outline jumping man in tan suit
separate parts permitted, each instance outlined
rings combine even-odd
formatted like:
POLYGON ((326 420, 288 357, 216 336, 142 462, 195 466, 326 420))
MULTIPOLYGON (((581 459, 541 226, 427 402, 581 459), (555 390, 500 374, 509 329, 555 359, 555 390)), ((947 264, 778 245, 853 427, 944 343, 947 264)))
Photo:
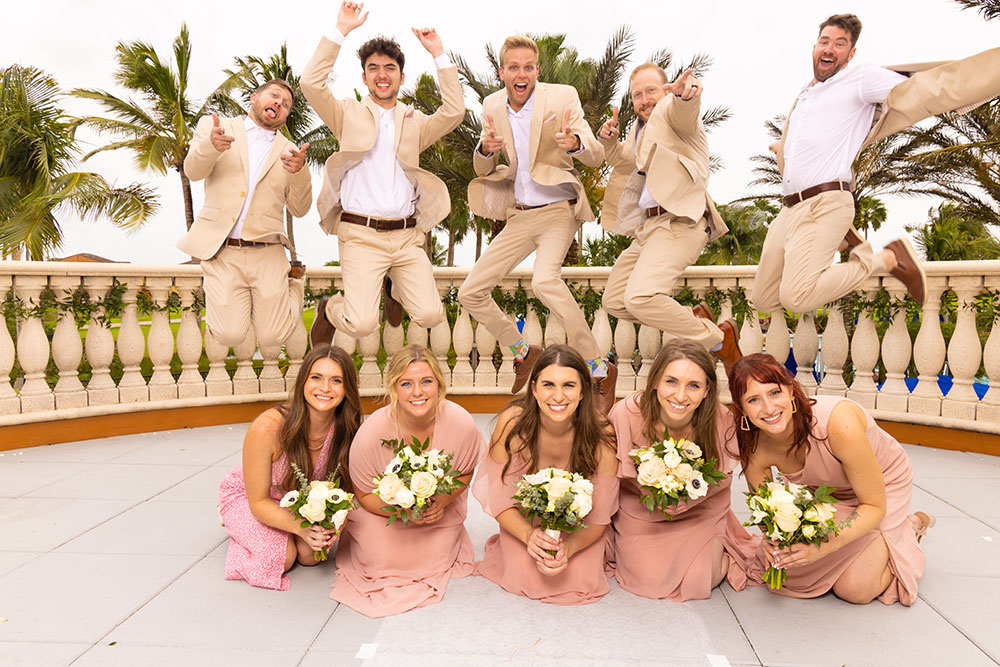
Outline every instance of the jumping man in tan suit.
POLYGON ((680 305, 671 297, 685 269, 697 259, 706 243, 728 231, 706 189, 709 172, 708 144, 700 116, 701 82, 688 70, 670 84, 664 71, 652 62, 638 66, 631 74, 629 88, 637 119, 623 143, 618 143, 618 108, 598 132, 608 163, 614 168, 605 192, 601 221, 603 227, 612 233, 635 236, 635 240, 614 264, 602 300, 606 311, 623 320, 646 324, 679 337, 689 338, 712 350, 728 367, 740 357, 736 324, 730 319, 717 326, 709 306, 704 302, 692 309, 680 305))
POLYGON ((515 353, 516 378, 512 390, 516 394, 525 384, 541 348, 527 345, 518 330, 492 299, 491 290, 530 253, 536 252, 532 281, 533 293, 564 323, 569 343, 589 362, 600 406, 606 414, 613 402, 617 368, 603 360, 582 311, 561 277, 561 264, 581 222, 595 219, 574 167, 574 157, 589 166, 600 166, 604 153, 584 118, 576 89, 565 85, 538 83, 538 48, 530 38, 514 36, 506 39, 499 53, 499 75, 506 87, 488 96, 483 103, 484 133, 474 153, 474 168, 480 177, 469 183, 469 209, 478 216, 506 221, 505 227, 482 254, 459 291, 459 301, 475 319, 515 353), (498 164, 502 152, 508 165, 498 164))
POLYGON ((403 80, 404 57, 396 41, 379 37, 364 43, 358 53, 362 66, 362 79, 370 93, 362 101, 333 98, 326 81, 346 36, 368 19, 362 3, 344 2, 339 9, 336 27, 329 39, 323 38, 300 78, 304 95, 340 142, 340 150, 326 162, 324 183, 317 202, 323 230, 338 237, 345 296, 319 300, 311 336, 313 344, 330 341, 336 328, 358 339, 379 328, 378 305, 384 277, 391 277, 391 288, 387 290, 386 317, 390 324, 398 325, 402 309, 390 309, 390 295, 402 303, 417 324, 431 328, 443 320, 444 312, 424 246, 425 235, 450 212, 450 199, 444 182, 419 167, 419 154, 460 124, 464 115, 464 102, 456 68, 449 60, 434 28, 412 29, 420 42, 433 56, 438 67, 442 106, 429 117, 396 101, 403 80))
POLYGON ((953 110, 967 110, 1000 94, 1000 49, 993 49, 963 60, 888 68, 871 65, 847 66, 854 57, 862 22, 851 13, 831 16, 822 23, 812 55, 814 79, 801 90, 790 112, 780 141, 770 147, 776 153, 784 194, 782 210, 769 227, 755 279, 753 301, 758 309, 769 313, 783 307, 796 312, 807 312, 856 290, 869 275, 884 269, 904 283, 911 297, 921 304, 925 298, 925 277, 912 246, 905 237, 891 242, 878 254, 854 228, 853 163, 862 149, 927 117, 953 110), (838 248, 850 250, 848 262, 829 265, 838 248))
POLYGON ((311 177, 305 166, 306 143, 300 150, 280 133, 291 108, 294 93, 286 82, 277 78, 262 85, 251 97, 251 109, 245 118, 202 117, 184 162, 185 173, 191 181, 205 180, 205 203, 189 231, 176 246, 200 261, 204 275, 207 330, 220 344, 229 347, 243 342, 252 321, 260 347, 281 346, 293 332, 296 323, 301 321, 304 285, 301 270, 291 271, 283 246, 291 247, 284 228, 284 208, 299 218, 307 214, 312 201, 311 177))

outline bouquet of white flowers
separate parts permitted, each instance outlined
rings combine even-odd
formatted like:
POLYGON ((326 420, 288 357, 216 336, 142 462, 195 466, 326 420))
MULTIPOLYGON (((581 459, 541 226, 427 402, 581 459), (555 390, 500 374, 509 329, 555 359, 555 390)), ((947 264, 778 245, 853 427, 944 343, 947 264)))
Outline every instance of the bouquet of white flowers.
POLYGON ((699 499, 707 494, 709 485, 718 485, 726 475, 716 468, 716 459, 704 460, 701 448, 693 442, 682 438, 677 441, 665 435, 664 440, 642 448, 633 449, 629 453, 636 467, 641 502, 651 514, 657 509, 669 519, 673 518, 667 508, 679 505, 682 501, 699 499))
POLYGON ((572 473, 556 468, 546 468, 532 474, 526 474, 518 481, 517 490, 513 498, 521 507, 521 513, 528 519, 538 518, 541 528, 550 536, 558 540, 560 532, 572 532, 587 528, 587 524, 581 520, 589 514, 593 506, 593 483, 577 473, 572 473))
MULTIPOLYGON (((303 519, 299 527, 305 528, 317 524, 329 530, 335 530, 338 534, 346 520, 348 511, 356 506, 353 494, 344 491, 338 487, 339 481, 335 478, 336 472, 330 474, 325 481, 309 481, 296 464, 292 462, 291 466, 299 485, 299 489, 287 492, 279 502, 280 506, 289 510, 294 515, 303 519)), ((326 560, 329 548, 325 547, 321 551, 313 552, 317 562, 326 560)))
POLYGON ((387 526, 399 518, 405 526, 410 521, 419 517, 431 497, 438 493, 449 494, 465 485, 459 478, 462 472, 453 470, 451 464, 452 454, 429 448, 429 438, 422 442, 414 436, 408 445, 394 440, 382 440, 383 445, 392 447, 395 456, 388 464, 383 474, 374 478, 375 494, 389 505, 381 509, 390 513, 387 526))
MULTIPOLYGON (((831 535, 837 535, 846 524, 837 524, 834 519, 836 513, 835 500, 832 495, 835 489, 826 485, 821 485, 812 493, 808 487, 787 481, 779 475, 777 481, 765 481, 755 489, 751 488, 747 494, 747 505, 751 512, 750 520, 743 524, 747 526, 758 526, 768 539, 783 548, 796 543, 822 543, 831 535)), ((762 579, 772 589, 780 589, 787 578, 785 569, 769 566, 762 579)))

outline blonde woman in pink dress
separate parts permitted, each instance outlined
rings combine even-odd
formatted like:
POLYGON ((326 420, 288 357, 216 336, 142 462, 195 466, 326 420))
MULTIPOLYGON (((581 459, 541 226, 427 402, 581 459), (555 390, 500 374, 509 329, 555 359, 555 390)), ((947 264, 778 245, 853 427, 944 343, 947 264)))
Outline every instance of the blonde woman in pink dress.
POLYGON ((605 570, 605 535, 617 505, 618 484, 613 430, 595 405, 589 370, 581 355, 566 345, 546 347, 535 364, 528 381, 528 392, 499 415, 489 451, 472 490, 487 514, 496 518, 501 531, 488 539, 483 560, 477 563, 477 573, 500 585, 509 592, 556 604, 584 604, 596 601, 610 591, 605 570), (585 516, 586 529, 552 538, 537 525, 525 519, 511 499, 522 475, 550 467, 576 472, 593 481, 593 509, 585 516))
POLYGON ((450 494, 433 495, 420 517, 406 525, 398 520, 387 526, 388 514, 381 509, 387 504, 374 493, 373 478, 383 473, 395 454, 382 440, 430 440, 429 446, 453 455, 452 466, 467 486, 486 444, 471 415, 459 405, 445 399, 446 385, 435 357, 422 347, 410 345, 392 355, 383 374, 390 404, 374 412, 359 429, 350 450, 350 473, 360 508, 350 514, 336 556, 337 570, 330 597, 367 616, 384 617, 441 601, 450 578, 469 576, 473 570, 474 551, 464 524, 467 512, 466 486, 450 494))
POLYGON ((745 587, 747 562, 754 554, 757 540, 752 538, 731 510, 732 474, 738 463, 725 447, 727 435, 733 437, 733 417, 719 402, 714 357, 701 345, 678 337, 667 342, 652 363, 646 389, 619 402, 609 415, 617 435, 620 486, 618 511, 613 518, 613 539, 610 543, 612 569, 621 587, 643 597, 682 600, 711 598, 712 590, 726 578, 735 590, 745 587), (706 495, 671 508, 668 517, 658 510, 651 513, 641 502, 636 467, 628 451, 662 440, 666 431, 671 438, 691 440, 700 447, 706 460, 715 458, 718 469, 727 475, 717 486, 709 486, 706 495))
POLYGON ((289 464, 294 462, 310 480, 326 479, 328 472, 338 469, 342 488, 350 492, 351 486, 347 473, 349 447, 362 419, 357 374, 352 359, 341 349, 322 344, 312 349, 303 362, 287 401, 262 413, 251 425, 243 443, 243 460, 224 477, 219 490, 220 514, 230 538, 225 566, 225 579, 243 579, 255 586, 286 591, 290 585, 286 572, 297 562, 309 566, 317 564, 312 553, 334 543, 337 535, 319 526, 301 528, 301 521, 277 503, 287 491, 299 488, 289 464))
POLYGON ((864 605, 876 598, 886 604, 912 605, 917 596, 917 582, 924 570, 925 558, 918 542, 935 520, 924 512, 910 513, 912 473, 906 453, 895 439, 880 428, 861 406, 845 398, 832 396, 807 397, 798 382, 770 355, 754 353, 734 363, 728 377, 738 424, 736 432, 741 461, 749 484, 753 487, 772 477, 773 466, 789 481, 815 488, 823 483, 836 488, 836 521, 851 523, 821 545, 799 543, 783 549, 765 540, 749 570, 750 580, 757 584, 768 565, 787 569, 787 582, 776 593, 793 597, 815 597, 830 591, 846 601, 864 605))

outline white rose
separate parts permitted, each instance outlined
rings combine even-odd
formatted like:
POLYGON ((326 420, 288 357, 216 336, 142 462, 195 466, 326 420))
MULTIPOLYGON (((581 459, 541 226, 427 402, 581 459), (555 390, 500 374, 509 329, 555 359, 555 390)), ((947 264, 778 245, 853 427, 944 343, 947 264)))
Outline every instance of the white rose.
POLYGON ((638 452, 639 457, 641 462, 647 461, 655 456, 655 452, 650 448, 644 448, 638 452))
POLYGON ((395 505, 405 509, 412 507, 416 499, 416 498, 412 491, 403 486, 397 492, 392 502, 395 505))
POLYGON ((394 472, 383 476, 377 483, 377 488, 376 492, 383 501, 392 502, 399 490, 405 487, 402 480, 394 472))
POLYGON ((402 468, 403 462, 399 456, 395 456, 387 465, 385 471, 386 474, 394 474, 399 472, 402 468))
POLYGON ((767 501, 770 508, 775 510, 784 505, 794 505, 795 497, 781 486, 778 490, 772 490, 771 496, 767 501))
POLYGON ((687 463, 680 463, 672 472, 679 480, 685 483, 692 478, 695 472, 693 467, 687 463))
POLYGON ((536 486, 543 484, 549 480, 549 476, 545 470, 530 474, 524 475, 523 479, 531 485, 536 486))
POLYGON ((299 491, 295 490, 291 490, 285 494, 279 502, 279 506, 283 508, 287 508, 297 502, 299 497, 299 491))
POLYGON ((583 518, 589 514, 593 507, 592 496, 588 493, 581 492, 579 493, 574 493, 574 501, 571 507, 577 514, 578 517, 583 518))
POLYGON ((442 454, 440 450, 436 448, 432 448, 425 453, 428 458, 439 458, 442 454))
POLYGON ((342 527, 346 520, 349 511, 345 509, 341 509, 333 514, 332 518, 332 522, 336 530, 339 531, 342 527))
POLYGON ((802 533, 804 537, 808 538, 812 538, 816 533, 816 529, 814 525, 807 524, 802 527, 802 533))
POLYGON ((330 482, 315 480, 310 483, 310 490, 308 496, 308 501, 313 502, 314 500, 318 502, 321 501, 325 502, 330 496, 330 493, 334 487, 330 482))
POLYGON ((700 472, 691 476, 687 481, 685 487, 686 490, 690 499, 695 499, 700 498, 706 495, 708 491, 708 485, 705 481, 702 474, 700 472))
POLYGON ((676 468, 682 461, 682 459, 678 452, 674 448, 670 448, 663 454, 662 459, 667 468, 676 468))
POLYGON ((545 489, 550 500, 554 502, 570 491, 572 484, 571 480, 564 477, 555 477, 546 484, 545 489))
POLYGON ((685 440, 682 444, 680 450, 687 459, 699 459, 702 455, 702 451, 700 447, 693 442, 685 440))
POLYGON ((299 509, 300 515, 308 521, 312 523, 316 523, 320 522, 325 518, 326 512, 326 501, 324 499, 315 501, 311 500, 299 509))
POLYGON ((833 504, 827 503, 818 503, 815 507, 819 515, 819 521, 824 522, 833 519, 836 513, 836 508, 833 504))
POLYGON ((428 498, 435 494, 437 487, 437 480, 435 476, 428 472, 419 471, 414 473, 411 479, 410 485, 410 489, 417 498, 428 498))
POLYGON ((581 477, 581 478, 573 481, 571 488, 574 493, 584 492, 588 494, 593 494, 594 487, 590 480, 581 477))
POLYGON ((656 457, 645 461, 640 464, 637 470, 637 481, 640 486, 655 486, 662 481, 667 470, 666 466, 661 458, 656 457))
POLYGON ((800 520, 802 513, 800 509, 791 502, 779 505, 774 511, 774 519, 775 523, 781 530, 787 534, 793 533, 799 526, 801 522, 800 520))

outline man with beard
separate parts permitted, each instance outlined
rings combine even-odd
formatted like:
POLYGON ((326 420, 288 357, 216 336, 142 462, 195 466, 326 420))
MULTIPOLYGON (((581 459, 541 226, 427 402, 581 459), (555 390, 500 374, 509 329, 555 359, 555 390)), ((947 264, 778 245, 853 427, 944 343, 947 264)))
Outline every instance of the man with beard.
POLYGON ((728 231, 706 189, 709 172, 709 148, 700 115, 702 86, 689 69, 671 84, 663 70, 652 62, 638 66, 631 74, 628 90, 637 118, 624 142, 619 144, 618 108, 597 133, 605 149, 606 160, 614 168, 605 192, 601 223, 609 232, 636 237, 627 250, 619 256, 610 274, 602 301, 608 313, 630 322, 638 322, 702 344, 722 360, 727 370, 740 356, 736 323, 730 319, 716 326, 713 313, 704 301, 693 309, 682 306, 671 297, 686 268, 696 261, 706 243, 728 231))
POLYGON ((460 124, 464 115, 464 101, 457 70, 444 52, 441 39, 432 27, 412 30, 438 66, 442 105, 430 117, 396 101, 403 78, 404 55, 396 41, 379 36, 363 44, 357 53, 362 65, 362 79, 370 94, 362 100, 334 98, 326 81, 347 35, 368 20, 362 4, 348 1, 341 4, 335 29, 329 39, 323 38, 302 74, 301 86, 308 101, 338 139, 340 150, 326 161, 324 182, 317 203, 324 232, 338 236, 344 295, 319 299, 311 335, 312 345, 331 341, 336 328, 358 339, 379 328, 379 293, 386 291, 385 313, 388 324, 399 326, 403 306, 418 325, 431 328, 444 320, 444 312, 424 246, 425 235, 450 212, 450 199, 445 183, 419 166, 419 154, 460 124))
POLYGON ((753 289, 753 304, 761 311, 772 312, 784 307, 795 312, 807 312, 854 291, 873 273, 884 270, 902 282, 915 302, 924 303, 926 278, 910 242, 905 237, 891 242, 877 254, 853 226, 855 211, 853 162, 864 148, 927 117, 953 110, 968 110, 1000 93, 1000 49, 993 49, 959 61, 887 68, 871 65, 847 66, 854 56, 861 29, 861 21, 851 13, 831 16, 821 24, 812 56, 814 79, 803 88, 790 112, 780 141, 772 145, 782 178, 783 208, 768 229, 753 289), (836 250, 850 250, 848 261, 830 266, 836 250))
POLYGON ((280 133, 292 106, 293 91, 284 80, 274 78, 260 86, 251 96, 251 107, 247 117, 221 118, 214 114, 200 119, 183 165, 186 176, 192 181, 205 180, 205 204, 188 232, 176 246, 201 262, 206 300, 206 329, 218 343, 226 347, 240 344, 253 324, 260 347, 278 347, 288 340, 302 316, 304 284, 302 266, 291 268, 282 246, 291 247, 284 228, 284 208, 299 218, 308 213, 312 200, 311 177, 305 166, 306 143, 300 150, 280 133))
POLYGON ((469 210, 482 217, 507 221, 503 229, 490 243, 459 290, 458 300, 476 320, 515 353, 515 380, 511 391, 516 394, 524 385, 541 350, 526 343, 517 328, 492 299, 491 290, 529 254, 536 252, 532 281, 533 292, 565 326, 569 342, 589 363, 599 408, 606 414, 613 405, 617 368, 600 357, 597 344, 584 315, 561 276, 561 265, 581 223, 595 219, 572 160, 597 168, 603 162, 603 150, 585 120, 576 90, 566 85, 539 83, 538 48, 532 39, 514 35, 506 39, 499 52, 499 75, 505 87, 487 97, 483 103, 484 133, 474 153, 474 167, 478 177, 468 185, 469 210), (502 152, 507 164, 498 164, 502 152))

